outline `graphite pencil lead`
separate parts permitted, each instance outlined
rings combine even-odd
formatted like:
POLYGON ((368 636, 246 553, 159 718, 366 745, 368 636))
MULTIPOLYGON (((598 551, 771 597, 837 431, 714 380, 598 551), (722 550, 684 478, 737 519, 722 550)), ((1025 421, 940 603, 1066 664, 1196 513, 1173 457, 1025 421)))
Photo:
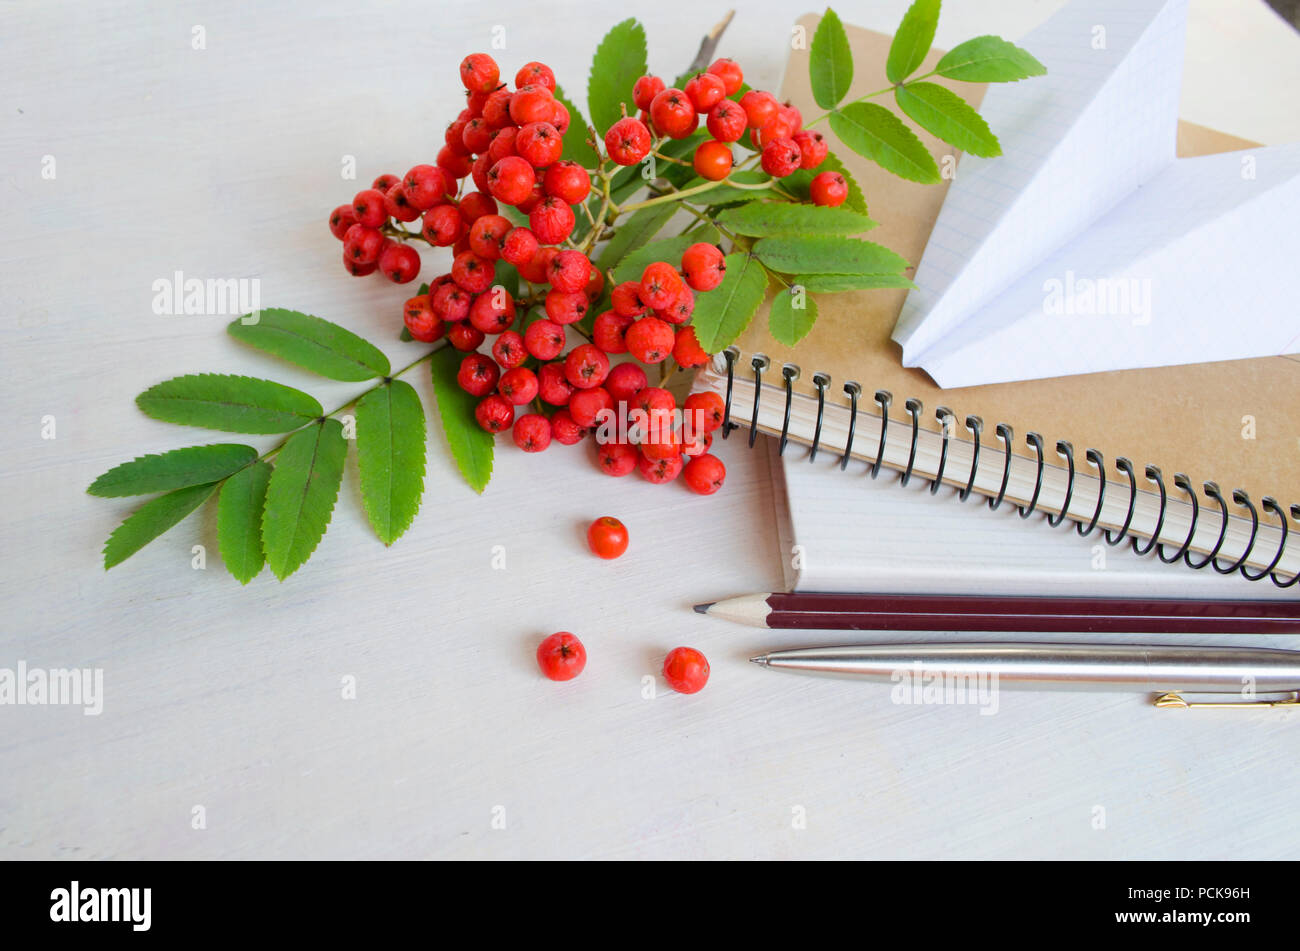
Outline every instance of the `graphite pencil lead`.
POLYGON ((709 609, 717 602, 708 602, 694 605, 694 612, 701 614, 707 614, 709 609))

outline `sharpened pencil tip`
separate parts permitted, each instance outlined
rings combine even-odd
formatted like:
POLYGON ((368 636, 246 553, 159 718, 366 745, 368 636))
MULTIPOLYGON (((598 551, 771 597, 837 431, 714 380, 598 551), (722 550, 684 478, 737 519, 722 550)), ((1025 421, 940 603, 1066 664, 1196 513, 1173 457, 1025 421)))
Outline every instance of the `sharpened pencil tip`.
POLYGON ((709 602, 694 605, 694 612, 701 614, 707 614, 710 607, 717 602, 709 602))
POLYGON ((760 655, 749 659, 751 663, 757 664, 761 666, 768 666, 768 655, 760 655))

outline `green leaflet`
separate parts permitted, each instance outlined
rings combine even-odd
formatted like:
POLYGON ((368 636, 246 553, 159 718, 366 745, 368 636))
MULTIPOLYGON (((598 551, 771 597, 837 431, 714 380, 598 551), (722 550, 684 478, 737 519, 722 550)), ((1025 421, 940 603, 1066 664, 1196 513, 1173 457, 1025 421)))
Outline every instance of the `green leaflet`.
POLYGON ((283 580, 305 563, 316 548, 330 520, 341 482, 347 449, 341 423, 334 419, 327 419, 291 436, 277 455, 267 489, 262 519, 262 535, 267 563, 278 579, 283 580))
POLYGON ((809 65, 811 86, 815 101, 824 109, 833 109, 847 94, 852 82, 854 65, 851 50, 845 30, 838 16, 832 9, 828 8, 821 19, 811 44, 809 65))
POLYGON ((844 178, 849 190, 848 197, 841 207, 865 215, 869 212, 865 197, 859 185, 835 154, 828 152, 827 156, 817 168, 812 170, 799 170, 781 180, 781 187, 792 194, 801 202, 810 202, 809 194, 810 184, 815 176, 825 171, 839 172, 844 178))
POLYGON ((835 274, 901 274, 909 265, 900 255, 881 245, 855 238, 815 235, 762 237, 753 246, 753 254, 768 267, 781 273, 792 274, 809 272, 835 274))
POLYGON ((356 405, 356 436, 362 497, 367 516, 378 537, 388 546, 408 529, 418 511, 424 487, 427 438, 423 408, 414 387, 399 380, 370 391, 356 405))
POLYGON ((921 65, 932 44, 940 12, 940 0, 914 0, 903 18, 891 44, 886 65, 886 75, 891 84, 901 83, 921 65))
POLYGON ((862 233, 874 227, 876 223, 866 216, 843 206, 836 208, 778 202, 753 202, 727 209, 717 216, 718 224, 735 233, 760 237, 779 234, 801 234, 852 235, 862 233))
POLYGON ((790 288, 781 288, 773 299, 769 314, 769 329, 774 339, 786 346, 793 347, 809 332, 817 318, 817 308, 815 299, 807 293, 806 289, 796 285, 790 288))
POLYGON ((812 293, 828 292, 833 293, 854 290, 885 289, 896 288, 913 289, 916 285, 902 273, 862 274, 814 274, 797 275, 791 278, 792 284, 799 284, 812 293))
POLYGON ((218 538, 221 557, 229 573, 243 584, 247 584, 260 572, 265 562, 261 533, 262 519, 267 489, 273 467, 265 461, 259 461, 228 478, 221 488, 218 501, 218 538))
POLYGON ((572 101, 567 98, 562 88, 557 85, 553 95, 568 109, 570 117, 570 126, 563 136, 563 144, 562 159, 576 162, 588 169, 594 169, 598 163, 598 156, 587 141, 588 137, 587 121, 583 114, 572 101))
POLYGON ((216 489, 216 483, 181 488, 147 502, 122 522, 105 543, 103 553, 105 569, 111 569, 182 520, 206 501, 216 489))
POLYGON ((895 98, 900 108, 920 126, 946 142, 965 152, 982 157, 1001 156, 1000 144, 981 115, 960 97, 943 86, 927 81, 895 87, 895 98))
POLYGON ((932 184, 941 181, 937 165, 924 145, 911 130, 889 109, 874 103, 851 103, 842 110, 831 114, 830 123, 833 131, 843 142, 859 154, 876 162, 889 171, 903 178, 925 184, 932 184))
POLYGON ((726 274, 721 284, 710 292, 697 295, 692 322, 702 349, 711 354, 717 353, 729 346, 747 327, 764 298, 768 279, 765 269, 746 252, 736 252, 726 256, 726 274))
POLYGON ((645 268, 651 263, 658 261, 666 261, 678 265, 684 251, 693 244, 701 242, 715 245, 720 239, 720 233, 711 225, 707 225, 687 234, 653 241, 630 253, 614 269, 616 284, 631 280, 639 281, 645 268))
POLYGON ((984 35, 959 44, 942 57, 936 67, 938 74, 951 79, 970 82, 1008 82, 1046 74, 1046 67, 1028 52, 997 36, 984 35))
POLYGON ((243 376, 205 373, 181 376, 159 383, 138 396, 135 402, 146 415, 163 421, 224 431, 253 434, 287 433, 323 415, 323 409, 318 401, 307 393, 272 381, 243 376))
POLYGON ((478 400, 463 390, 456 381, 456 375, 463 355, 449 346, 435 353, 431 359, 432 377, 437 405, 444 433, 454 458, 462 474, 473 489, 481 495, 490 480, 493 466, 494 438, 477 424, 474 413, 478 400))
POLYGON ((256 323, 245 323, 242 317, 228 324, 228 333, 237 339, 330 379, 348 382, 358 382, 388 375, 391 369, 388 359, 377 347, 341 326, 314 316, 287 309, 275 308, 259 311, 256 323))
POLYGON ((672 202, 640 209, 629 216, 618 227, 614 235, 603 248, 596 263, 602 270, 611 266, 622 260, 627 254, 647 244, 677 211, 676 205, 672 202))
POLYGON ((648 72, 647 66, 646 39, 644 29, 635 18, 630 18, 614 26, 601 41, 594 56, 588 84, 588 103, 591 120, 598 133, 602 136, 621 116, 620 104, 626 104, 629 114, 636 114, 631 97, 631 89, 637 79, 648 72))
POLYGON ((160 454, 145 455, 117 466, 97 478, 87 490, 89 494, 101 497, 119 497, 147 494, 220 481, 245 466, 259 455, 253 447, 239 444, 213 444, 173 450, 160 454))

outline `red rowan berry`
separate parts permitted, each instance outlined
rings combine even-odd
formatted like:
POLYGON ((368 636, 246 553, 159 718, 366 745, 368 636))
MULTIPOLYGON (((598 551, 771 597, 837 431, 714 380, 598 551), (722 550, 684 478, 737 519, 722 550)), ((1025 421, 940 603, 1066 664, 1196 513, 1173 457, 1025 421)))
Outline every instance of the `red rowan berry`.
POLYGON ((651 104, 650 113, 652 123, 660 133, 674 139, 686 138, 698 125, 698 115, 693 103, 683 90, 670 87, 657 94, 651 104))
POLYGON ((535 256, 540 246, 534 234, 528 229, 524 227, 514 227, 505 237, 501 250, 501 257, 511 264, 517 267, 523 266, 535 256))
POLYGON ((526 260, 516 265, 521 277, 532 284, 540 284, 545 283, 546 271, 551 256, 544 253, 555 249, 539 245, 533 255, 526 260))
POLYGON ((565 363, 565 378, 578 389, 588 389, 600 386, 609 372, 609 361, 605 354, 592 344, 581 344, 568 354, 565 363))
POLYGON ((481 428, 490 433, 497 433, 509 428, 513 424, 515 411, 514 407, 508 400, 497 394, 490 394, 482 399, 475 408, 475 418, 481 428))
POLYGON ((434 313, 449 323, 459 322, 467 318, 473 297, 454 283, 449 282, 430 292, 431 302, 434 313))
POLYGON ((351 226, 343 237, 344 257, 359 265, 365 265, 377 262, 387 240, 377 228, 358 223, 351 226))
POLYGON ((599 424, 605 412, 614 408, 613 399, 604 387, 597 386, 589 389, 576 389, 572 394, 567 405, 568 411, 575 422, 584 427, 589 428, 599 424))
POLYGON ((743 83, 743 72, 739 64, 729 58, 718 58, 708 68, 708 72, 719 77, 723 81, 726 95, 731 96, 738 92, 743 83))
POLYGON ((519 128, 511 125, 500 129, 495 132, 486 153, 488 160, 488 167, 506 156, 517 154, 516 144, 519 128))
POLYGON ((507 370, 513 369, 520 366, 529 356, 524 344, 523 336, 513 330, 506 330, 499 335, 494 342, 491 350, 493 358, 499 366, 507 370))
POLYGON ((683 475, 687 486, 693 491, 702 495, 711 495, 722 487, 726 474, 725 466, 715 455, 705 453, 698 456, 690 461, 685 467, 683 475))
POLYGON ((458 205, 459 210, 467 225, 471 225, 480 218, 486 215, 495 215, 498 211, 497 203, 490 193, 475 191, 467 194, 461 199, 458 205))
POLYGON ((516 445, 525 452, 540 452, 549 447, 552 437, 552 428, 550 420, 544 415, 533 413, 522 415, 515 423, 512 432, 512 437, 516 445))
POLYGON ((597 452, 597 464, 602 471, 611 476, 620 477, 628 475, 637 467, 640 457, 638 452, 631 446, 624 443, 606 443, 599 446, 597 452))
POLYGON ((400 181, 385 192, 385 206, 388 217, 404 222, 410 222, 420 218, 420 211, 410 203, 405 186, 400 181))
POLYGON ((580 640, 568 632, 557 632, 544 639, 539 645, 536 652, 537 662, 542 672, 549 680, 562 682, 573 679, 579 675, 585 667, 587 656, 585 649, 580 640))
POLYGON ((467 99, 466 110, 468 113, 467 119, 477 117, 481 117, 483 109, 490 94, 490 91, 473 91, 467 93, 467 99))
POLYGON ((488 172, 495 161, 492 157, 490 152, 479 156, 473 160, 471 168, 471 177, 475 188, 483 192, 490 192, 489 185, 488 172))
POLYGON ((652 310, 644 301, 641 296, 640 281, 628 281, 617 285, 611 293, 611 305, 615 311, 621 315, 634 318, 649 315, 652 310))
POLYGON ((709 181, 718 181, 727 177, 732 169, 734 158, 730 148, 723 142, 713 139, 707 139, 697 146, 693 156, 692 164, 696 174, 709 181))
POLYGON ((489 92, 498 85, 500 75, 499 68, 494 59, 486 53, 475 53, 466 57, 460 64, 460 73, 461 79, 466 89, 471 92, 489 92))
POLYGON ((412 337, 419 341, 429 343, 436 341, 443 335, 445 328, 444 321, 433 312, 428 293, 409 298, 405 303, 403 314, 405 326, 412 337))
POLYGON ((665 660, 663 670, 665 679, 675 691, 685 694, 693 694, 702 689, 708 681, 710 670, 707 660, 701 652, 692 648, 678 647, 669 652, 665 660))
POLYGON ((504 157, 491 166, 487 174, 489 191, 496 199, 507 204, 516 205, 526 200, 531 193, 535 180, 535 173, 531 165, 523 158, 516 155, 504 157))
POLYGON ((515 84, 518 89, 531 84, 543 86, 554 93, 556 86, 556 78, 552 69, 543 63, 533 61, 526 64, 517 71, 515 78, 515 84))
POLYGON ((795 131, 790 124, 784 117, 777 115, 767 121, 762 127, 752 132, 750 137, 751 143, 754 147, 761 150, 773 141, 785 138, 791 138, 795 131))
POLYGON ((550 121, 562 136, 569 129, 571 121, 571 117, 567 108, 559 99, 553 100, 553 112, 550 121))
POLYGON ((548 272, 548 279, 554 289, 561 291, 575 293, 584 291, 591 271, 591 263, 587 256, 581 251, 570 249, 560 250, 551 263, 548 272))
POLYGON ((795 133, 792 137, 800 149, 801 157, 800 167, 804 169, 814 169, 827 157, 829 147, 821 133, 806 129, 795 133))
POLYGON ((624 166, 634 165, 644 159, 651 149, 652 141, 649 131, 640 119, 626 117, 614 123, 605 135, 605 145, 609 158, 617 164, 624 166))
POLYGON ((357 222, 355 213, 351 204, 337 206, 330 215, 329 222, 330 231, 338 240, 343 240, 349 228, 357 222))
POLYGON ((725 412, 725 402, 719 394, 707 391, 692 394, 687 397, 683 404, 684 421, 693 429, 706 433, 711 433, 722 425, 725 412))
POLYGON ((544 305, 547 316, 551 321, 561 325, 566 325, 574 323, 585 316, 589 307, 589 302, 585 294, 581 292, 566 292, 553 289, 547 293, 544 305))
POLYGON ((492 262, 480 257, 471 250, 458 255, 454 260, 451 273, 456 284, 469 293, 476 294, 486 291, 495 279, 495 269, 492 262))
POLYGON ((677 331, 672 351, 673 358, 681 368, 695 368, 703 366, 708 362, 709 355, 702 347, 699 342, 694 328, 690 326, 684 326, 677 331))
POLYGON ((530 214, 533 210, 546 196, 541 180, 535 180, 532 188, 527 198, 515 206, 518 210, 524 214, 530 214))
POLYGON ((763 148, 761 162, 763 170, 774 177, 780 178, 791 174, 799 168, 801 160, 801 153, 798 145, 790 138, 774 138, 763 148))
POLYGON ((637 453, 636 465, 638 470, 647 481, 656 484, 663 484, 673 481, 681 472, 683 465, 682 457, 678 454, 662 459, 651 459, 642 454, 637 453))
POLYGON ((467 322, 460 322, 452 325, 447 332, 447 337, 452 346, 458 351, 467 352, 475 351, 484 341, 485 335, 467 322))
POLYGON ((748 118, 743 108, 737 103, 728 99, 724 99, 712 108, 706 121, 707 130, 713 137, 721 142, 736 142, 742 137, 747 126, 748 118))
POLYGON ((363 277, 373 273, 377 270, 377 264, 373 262, 367 264, 363 264, 351 259, 345 250, 343 257, 343 263, 346 270, 354 277, 363 277))
POLYGON ((556 127, 548 121, 530 123, 521 127, 515 140, 515 148, 518 155, 526 160, 536 169, 544 168, 559 160, 563 147, 563 141, 556 127))
POLYGON ((587 541, 592 552, 604 559, 614 559, 620 557, 628 549, 629 537, 626 526, 618 519, 608 516, 603 516, 593 521, 587 530, 587 541))
POLYGON ((485 101, 482 112, 481 120, 489 130, 498 130, 513 124, 509 112, 509 107, 513 93, 502 86, 490 93, 485 101))
POLYGON ((468 238, 471 250, 480 257, 487 260, 495 260, 501 258, 506 239, 513 226, 509 219, 496 214, 488 214, 479 218, 471 225, 468 238))
POLYGON ((556 196, 571 205, 578 204, 585 200, 590 192, 590 176, 586 169, 577 163, 570 161, 558 161, 546 170, 543 181, 543 187, 547 194, 556 196))
POLYGON ((466 230, 462 230, 461 236, 452 247, 453 258, 461 254, 473 250, 469 247, 468 236, 466 230))
POLYGON ((465 222, 457 207, 449 204, 435 206, 424 213, 422 221, 422 233, 427 240, 435 246, 446 247, 456 243, 464 233, 465 222))
POLYGON ((634 322, 635 318, 622 316, 615 311, 611 310, 602 313, 596 317, 593 324, 592 339, 593 343, 607 354, 619 354, 627 352, 624 336, 628 327, 634 322))
POLYGON ((521 127, 534 122, 550 122, 555 116, 553 92, 542 85, 526 85, 517 89, 511 99, 509 110, 512 121, 521 127))
POLYGON ((847 182, 840 173, 832 171, 826 171, 820 173, 813 178, 810 184, 810 197, 815 205, 830 207, 836 207, 843 204, 847 198, 849 193, 847 182))
POLYGON ((564 445, 573 445, 581 441, 586 433, 585 428, 579 426, 566 409, 560 409, 553 414, 551 418, 552 434, 556 441, 564 445))
POLYGON ((638 320, 627 330, 625 337, 626 345, 631 355, 642 363, 655 364, 663 362, 671 353, 675 339, 675 334, 670 325, 657 317, 646 317, 638 320))
POLYGON ((702 242, 689 246, 683 254, 681 264, 687 285, 697 291, 706 292, 715 288, 722 282, 726 269, 725 256, 717 246, 702 242))
POLYGON ((657 309, 669 306, 677 297, 684 284, 675 267, 665 262, 653 262, 644 269, 640 284, 640 298, 652 308, 657 309))
POLYGON ((504 288, 496 286, 475 297, 469 311, 469 320, 472 325, 486 334, 497 334, 509 328, 515 319, 516 313, 514 300, 504 288))
POLYGON ((605 282, 604 274, 597 268, 593 266, 590 271, 588 278, 583 290, 590 302, 594 302, 599 299, 603 291, 605 282))
POLYGON ((711 433, 704 433, 694 430, 688 432, 684 430, 682 436, 682 454, 685 459, 694 458, 709 451, 712 444, 713 438, 711 433))
POLYGON ((451 180, 458 180, 463 178, 471 172, 472 164, 468 155, 453 150, 451 146, 445 146, 438 151, 435 164, 446 172, 451 180))
POLYGON ((656 441, 642 441, 638 448, 643 456, 648 460, 658 461, 680 456, 681 452, 681 437, 678 432, 664 426, 655 436, 656 441))
POLYGON ((669 307, 655 311, 654 316, 671 324, 678 325, 683 324, 692 317, 694 305, 694 295, 689 287, 683 286, 681 291, 677 298, 669 307))
POLYGON ((549 320, 536 320, 525 328, 524 335, 525 347, 532 356, 542 361, 553 360, 562 352, 565 342, 565 332, 561 325, 549 320))
POLYGON ((498 365, 490 358, 480 353, 470 353, 462 359, 457 375, 457 381, 462 390, 476 397, 484 397, 496 389, 500 376, 498 365))
POLYGON ((538 395, 538 379, 532 370, 522 366, 518 366, 508 370, 501 375, 498 385, 498 392, 514 405, 523 405, 528 403, 538 395))
POLYGON ((444 144, 454 152, 465 155, 466 151, 463 142, 463 135, 464 129, 470 118, 466 110, 462 115, 447 126, 444 135, 444 144))
POLYGON ((687 82, 684 91, 694 106, 697 113, 707 114, 713 107, 726 98, 727 94, 723 78, 708 72, 698 74, 687 82))
POLYGON ((576 222, 574 213, 569 205, 560 198, 551 196, 543 199, 529 213, 529 227, 543 244, 560 245, 572 232, 576 222))
POLYGON ((544 363, 537 372, 539 388, 538 395, 546 403, 557 406, 567 406, 575 390, 565 377, 562 363, 544 363))
POLYGON ((352 206, 357 222, 371 228, 378 228, 387 221, 387 215, 383 192, 369 187, 357 193, 353 200, 352 206))
POLYGON ((673 415, 676 408, 676 401, 672 394, 663 388, 648 386, 637 392, 632 399, 631 407, 644 415, 644 424, 647 430, 646 435, 652 437, 656 434, 672 428, 674 420, 673 415))
POLYGON ((749 128, 758 129, 777 114, 780 105, 772 93, 751 89, 742 96, 740 103, 746 114, 749 128))
POLYGON ((641 110, 649 110, 655 96, 665 89, 665 82, 660 78, 653 75, 646 75, 637 79, 633 86, 632 94, 635 106, 641 110))
POLYGON ((376 177, 372 183, 371 187, 383 193, 387 193, 392 186, 397 184, 401 181, 397 176, 390 173, 385 173, 376 177))
POLYGON ((646 387, 647 379, 645 372, 640 366, 632 362, 625 362, 612 367, 603 387, 609 392, 615 403, 630 403, 637 394, 646 387))
POLYGON ((802 129, 802 115, 799 109, 788 101, 778 107, 778 115, 782 117, 792 130, 792 134, 802 129))
POLYGON ((483 118, 472 118, 465 126, 462 135, 464 146, 469 153, 478 154, 486 151, 491 142, 493 130, 483 118))
POLYGON ((419 274, 421 259, 417 251, 409 245, 390 241, 381 252, 377 263, 380 271, 394 283, 402 284, 410 282, 419 274))

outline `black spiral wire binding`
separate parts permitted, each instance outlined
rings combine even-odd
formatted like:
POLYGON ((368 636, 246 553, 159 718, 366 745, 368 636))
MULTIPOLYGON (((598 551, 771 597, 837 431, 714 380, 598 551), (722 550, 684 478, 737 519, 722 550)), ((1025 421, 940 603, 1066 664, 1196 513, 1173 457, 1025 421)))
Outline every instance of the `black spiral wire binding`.
MULTIPOLYGON (((1285 579, 1278 570, 1291 532, 1286 509, 1271 496, 1263 497, 1260 506, 1279 520, 1280 540, 1271 562, 1260 571, 1250 569, 1247 562, 1259 539, 1260 518, 1258 509, 1243 489, 1233 489, 1231 500, 1248 512, 1251 526, 1245 550, 1232 564, 1221 564, 1219 556, 1225 542, 1230 521, 1229 506, 1216 482, 1203 482, 1203 495, 1218 503, 1220 531, 1214 545, 1200 561, 1193 560, 1192 545, 1202 518, 1202 507, 1189 476, 1176 472, 1173 482, 1191 504, 1190 526, 1183 544, 1170 555, 1160 537, 1168 515, 1169 496, 1160 468, 1148 464, 1143 468, 1147 480, 1155 484, 1160 502, 1154 529, 1146 540, 1129 536, 1137 506, 1137 476, 1131 459, 1118 457, 1114 466, 1129 478, 1129 498, 1125 519, 1117 532, 1101 529, 1107 544, 1119 545, 1127 538, 1138 556, 1153 553, 1165 564, 1183 563, 1194 571, 1210 567, 1224 576, 1238 571, 1249 582, 1268 578, 1278 587, 1287 588, 1300 584, 1300 571, 1285 579)), ((1103 454, 1089 447, 1084 456, 1098 478, 1098 495, 1091 520, 1075 522, 1076 533, 1086 538, 1099 526, 1109 483, 1103 454)), ((1076 463, 1072 444, 1064 440, 1056 442, 1056 452, 1066 460, 1067 478, 1063 503, 1056 514, 1046 513, 1048 524, 1056 528, 1068 517, 1076 482, 1076 463)), ((1014 455, 1014 432, 1010 424, 996 423, 995 432, 1002 445, 1004 461, 999 491, 987 503, 996 511, 1007 495, 1014 455)), ((903 402, 911 420, 911 441, 900 483, 907 486, 915 471, 923 410, 923 401, 910 397, 903 402)), ((1036 478, 1028 506, 1015 506, 1023 519, 1036 512, 1043 485, 1045 468, 1043 440, 1039 433, 1029 432, 1025 442, 1035 450, 1036 478)), ((885 455, 893 396, 887 389, 873 393, 882 420, 879 441, 869 474, 877 478, 885 455)), ((965 502, 974 491, 982 443, 983 419, 969 415, 964 422, 972 437, 972 458, 968 478, 958 497, 965 502)), ((938 469, 929 486, 934 494, 942 483, 948 459, 951 430, 956 414, 946 406, 936 408, 942 439, 938 469)), ((723 352, 727 375, 722 433, 724 439, 740 425, 731 420, 734 379, 739 350, 733 346, 723 352)), ((862 386, 852 380, 843 386, 850 400, 850 418, 846 448, 840 459, 840 469, 845 469, 852 454, 862 386)), ((758 354, 751 359, 755 390, 748 443, 752 448, 756 438, 763 372, 771 366, 767 357, 758 354)), ((782 368, 786 400, 779 449, 782 454, 788 442, 793 398, 793 384, 800 376, 799 367, 788 364, 782 368)), ((817 416, 809 459, 815 458, 820 442, 825 411, 825 391, 833 379, 820 371, 812 377, 817 390, 817 416)), ((1292 504, 1290 518, 1300 523, 1300 504, 1292 504)))

